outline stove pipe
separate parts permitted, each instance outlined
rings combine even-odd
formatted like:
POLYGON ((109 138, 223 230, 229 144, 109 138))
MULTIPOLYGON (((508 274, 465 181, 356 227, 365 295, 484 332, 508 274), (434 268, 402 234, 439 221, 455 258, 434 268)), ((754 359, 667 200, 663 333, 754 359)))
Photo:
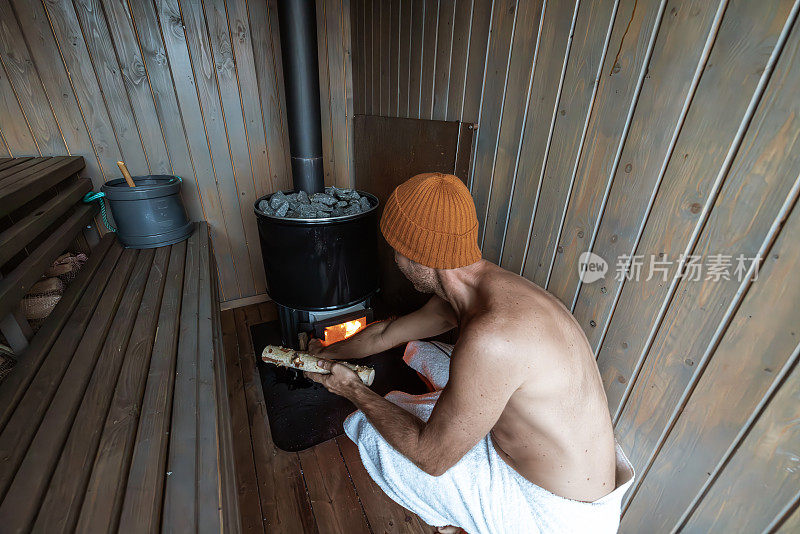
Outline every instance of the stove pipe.
POLYGON ((278 0, 278 12, 283 66, 289 140, 294 187, 295 191, 303 190, 310 194, 324 191, 321 132, 320 95, 317 50, 317 32, 315 12, 315 2, 311 0, 278 0))

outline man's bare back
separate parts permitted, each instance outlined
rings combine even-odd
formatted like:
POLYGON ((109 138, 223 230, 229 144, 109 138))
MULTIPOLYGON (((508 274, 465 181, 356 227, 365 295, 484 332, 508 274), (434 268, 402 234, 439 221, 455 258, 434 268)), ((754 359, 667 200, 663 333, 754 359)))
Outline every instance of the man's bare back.
POLYGON ((490 343, 502 343, 502 356, 497 365, 511 367, 522 376, 521 384, 511 395, 491 433, 494 444, 501 457, 528 480, 559 496, 580 501, 594 501, 611 492, 615 486, 615 451, 613 433, 604 390, 592 351, 581 328, 563 304, 540 287, 517 275, 487 262, 481 275, 477 303, 459 318, 461 333, 477 329, 481 334, 469 337, 469 342, 485 346, 490 343))

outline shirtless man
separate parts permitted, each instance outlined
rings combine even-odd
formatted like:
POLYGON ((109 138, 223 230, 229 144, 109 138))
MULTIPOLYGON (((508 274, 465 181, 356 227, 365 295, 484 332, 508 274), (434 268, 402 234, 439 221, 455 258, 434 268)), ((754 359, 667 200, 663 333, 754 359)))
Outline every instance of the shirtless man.
POLYGON ((420 310, 391 321, 374 323, 353 337, 323 349, 317 342, 311 350, 330 360, 360 358, 415 340, 432 337, 458 326, 460 336, 449 357, 428 343, 408 343, 405 360, 424 374, 439 367, 439 376, 427 376, 434 383, 438 380, 442 390, 424 400, 393 393, 384 398, 369 390, 347 367, 331 362, 320 363, 331 375, 308 375, 332 392, 350 399, 360 410, 344 424, 349 435, 357 442, 369 473, 390 496, 435 526, 455 525, 469 532, 513 532, 616 531, 621 499, 632 479, 630 464, 616 448, 605 393, 592 350, 578 322, 557 299, 533 283, 481 258, 476 244, 477 220, 470 195, 458 178, 434 173, 417 176, 398 187, 387 203, 381 223, 382 233, 394 248, 397 265, 418 291, 434 294, 420 310), (453 235, 475 248, 453 241, 453 235))

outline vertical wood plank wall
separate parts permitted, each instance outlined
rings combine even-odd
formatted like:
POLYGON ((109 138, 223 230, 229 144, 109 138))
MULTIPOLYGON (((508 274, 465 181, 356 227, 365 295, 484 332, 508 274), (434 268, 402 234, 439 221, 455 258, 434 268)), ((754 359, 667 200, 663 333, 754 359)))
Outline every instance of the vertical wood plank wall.
POLYGON ((618 438, 637 470, 637 478, 623 505, 622 532, 711 531, 761 532, 788 528, 797 523, 800 480, 800 315, 800 245, 800 206, 800 27, 797 0, 351 0, 354 113, 479 122, 470 182, 481 225, 480 243, 484 256, 550 290, 576 315, 596 353, 618 438), (617 275, 617 260, 627 254, 664 262, 666 274, 626 279, 617 275), (578 256, 590 250, 609 262, 609 273, 597 283, 580 283, 578 256), (692 255, 707 265, 716 258, 730 257, 729 277, 694 279, 692 255), (764 257, 755 279, 734 277, 738 255, 764 257))
MULTIPOLYGON (((82 154, 96 191, 107 180, 119 177, 115 161, 125 160, 133 174, 176 174, 183 178, 183 198, 190 216, 210 222, 224 301, 265 294, 266 288, 252 203, 261 195, 291 186, 276 0, 0 0, 0 156, 82 154)), ((325 183, 349 187, 352 173, 352 80, 350 54, 350 0, 316 0, 319 47, 325 183)))

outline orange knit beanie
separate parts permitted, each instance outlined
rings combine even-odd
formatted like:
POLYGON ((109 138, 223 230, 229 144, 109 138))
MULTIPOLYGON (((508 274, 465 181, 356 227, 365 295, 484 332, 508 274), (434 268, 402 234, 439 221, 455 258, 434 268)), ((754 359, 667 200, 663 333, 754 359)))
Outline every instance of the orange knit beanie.
POLYGON ((390 246, 413 261, 426 266, 439 269, 452 269, 469 265, 481 259, 481 253, 477 245, 478 224, 474 203, 468 190, 457 176, 439 173, 426 173, 414 176, 397 187, 386 202, 380 224, 381 231, 390 246))

